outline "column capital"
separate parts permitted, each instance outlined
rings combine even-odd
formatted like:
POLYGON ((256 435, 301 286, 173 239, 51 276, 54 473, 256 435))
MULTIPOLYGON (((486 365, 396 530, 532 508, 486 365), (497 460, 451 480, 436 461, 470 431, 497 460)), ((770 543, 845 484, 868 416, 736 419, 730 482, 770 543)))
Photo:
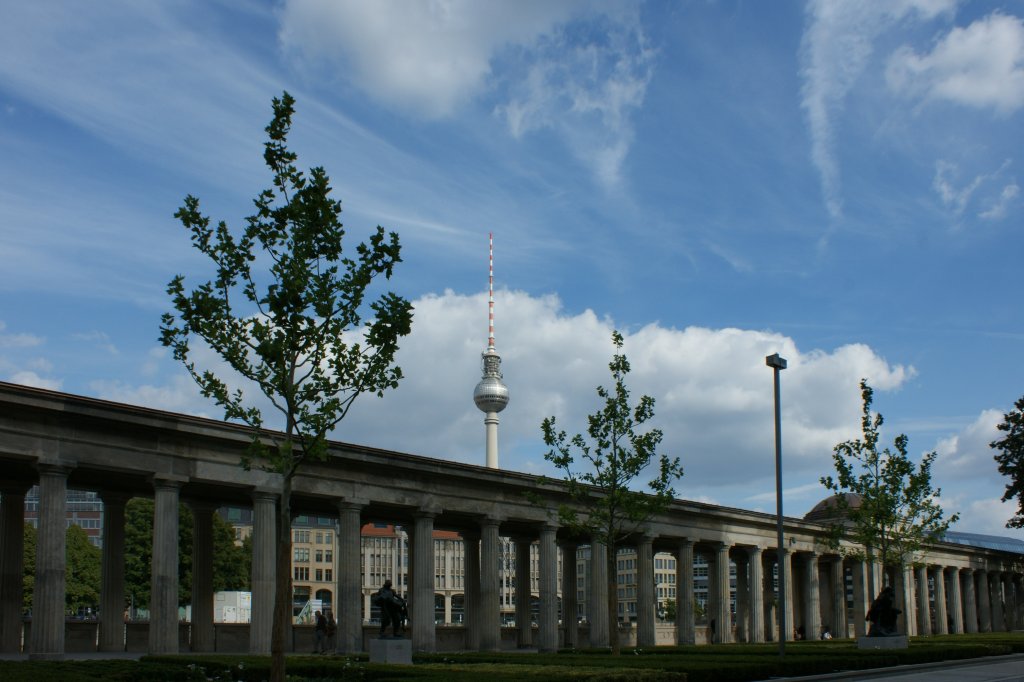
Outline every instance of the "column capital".
POLYGON ((188 482, 188 477, 184 476, 169 474, 154 474, 151 479, 154 489, 180 489, 184 484, 188 482))
POLYGON ((360 512, 369 504, 369 500, 362 498, 343 498, 338 500, 337 505, 339 511, 356 511, 360 512))
POLYGON ((135 497, 133 494, 121 491, 101 490, 96 493, 104 505, 123 505, 135 497))
POLYGON ((36 464, 36 468, 40 475, 55 476, 61 476, 66 477, 74 468, 75 463, 66 461, 41 461, 36 464))
POLYGON ((220 508, 221 504, 217 502, 208 500, 187 499, 183 500, 194 513, 214 513, 220 508))
POLYGON ((279 494, 277 492, 260 488, 256 488, 251 493, 251 497, 254 503, 257 502, 267 502, 276 504, 279 498, 279 494))

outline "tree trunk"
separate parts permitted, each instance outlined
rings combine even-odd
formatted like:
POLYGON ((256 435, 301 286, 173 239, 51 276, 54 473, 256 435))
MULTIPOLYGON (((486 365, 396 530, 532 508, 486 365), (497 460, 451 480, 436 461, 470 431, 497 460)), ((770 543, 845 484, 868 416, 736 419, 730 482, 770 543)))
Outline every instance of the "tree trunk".
POLYGON ((285 475, 279 505, 274 611, 273 620, 271 654, 271 682, 286 682, 285 650, 287 638, 290 628, 292 591, 291 570, 291 558, 292 548, 290 502, 292 477, 285 475))
POLYGON ((607 598, 609 641, 612 655, 620 655, 619 631, 617 608, 618 604, 617 587, 617 545, 608 545, 607 550, 607 557, 606 561, 607 571, 607 598))

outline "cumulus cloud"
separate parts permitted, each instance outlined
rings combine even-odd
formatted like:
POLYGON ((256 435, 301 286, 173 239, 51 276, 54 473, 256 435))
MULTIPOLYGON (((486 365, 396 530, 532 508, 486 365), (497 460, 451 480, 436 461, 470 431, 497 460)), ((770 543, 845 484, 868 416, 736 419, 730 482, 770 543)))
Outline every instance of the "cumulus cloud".
MULTIPOLYGON (((790 361, 783 378, 784 441, 789 472, 817 476, 829 465, 833 445, 854 435, 859 424, 859 379, 866 376, 881 391, 900 387, 914 369, 889 363, 866 346, 855 343, 838 348, 803 351, 787 336, 763 330, 690 328, 676 329, 653 324, 625 332, 624 350, 633 367, 628 383, 633 395, 649 394, 656 399, 656 425, 665 432, 664 453, 681 457, 687 473, 677 491, 686 496, 725 499, 740 470, 746 482, 774 480, 772 372, 764 365, 765 356, 778 351, 790 361)), ((483 414, 473 405, 472 392, 481 375, 480 355, 487 343, 486 295, 466 296, 449 291, 416 299, 413 331, 396 358, 406 377, 398 388, 381 398, 362 396, 334 435, 335 439, 448 460, 484 464, 483 414)), ((589 310, 569 314, 557 296, 535 296, 505 289, 496 293, 497 320, 496 339, 512 401, 500 415, 500 462, 504 469, 553 474, 545 460, 539 424, 546 416, 555 416, 560 427, 572 433, 585 430, 586 416, 600 405, 594 388, 611 383, 607 366, 613 351, 609 336, 616 323, 589 310)), ((170 410, 217 416, 218 409, 200 397, 192 381, 176 370, 135 386, 122 382, 98 382, 92 386, 103 398, 170 410)), ((200 366, 224 372, 223 364, 198 347, 194 356, 200 366)), ((268 426, 281 427, 272 413, 267 412, 268 426)))
POLYGON ((570 17, 576 9, 576 3, 523 2, 512 4, 449 0, 426 3, 408 3, 392 0, 365 3, 354 0, 317 0, 298 2, 288 0, 282 10, 279 38, 285 50, 292 56, 308 62, 345 66, 349 80, 378 100, 432 117, 445 116, 488 87, 492 60, 497 52, 511 45, 528 45, 570 17))
POLYGON ((875 41, 887 29, 907 18, 926 20, 951 10, 957 0, 903 0, 881 3, 859 3, 840 0, 824 0, 808 3, 806 27, 802 40, 800 53, 802 86, 801 105, 807 117, 811 141, 812 160, 821 177, 822 190, 827 209, 832 216, 840 216, 842 208, 840 172, 835 150, 838 119, 844 110, 846 97, 861 76, 873 52, 875 41))
POLYGON ((1003 421, 1003 410, 989 409, 984 411, 964 428, 938 442, 934 448, 938 455, 933 466, 933 484, 942 488, 941 504, 948 513, 959 512, 961 518, 954 530, 1024 538, 1024 531, 1006 529, 1005 522, 1015 513, 1015 504, 1000 501, 1009 480, 999 473, 990 443, 1000 438, 1001 433, 996 426, 1003 421))
POLYGON ((572 2, 481 3, 464 0, 412 4, 385 0, 375 3, 320 1, 286 3, 281 14, 280 41, 286 53, 305 67, 339 68, 348 80, 376 100, 410 114, 431 119, 451 116, 471 101, 487 95, 499 101, 494 110, 504 120, 513 138, 542 129, 554 129, 604 186, 618 183, 620 170, 634 137, 629 115, 642 104, 652 67, 653 51, 648 48, 636 12, 627 8, 572 2))
POLYGON ((60 379, 42 377, 34 371, 26 370, 16 372, 9 377, 8 381, 11 383, 52 390, 60 390, 63 383, 60 379))
POLYGON ((937 42, 931 52, 919 54, 908 46, 903 46, 893 54, 889 61, 886 76, 889 87, 903 95, 930 100, 943 100, 975 108, 990 108, 1002 115, 1008 115, 1024 106, 1024 20, 996 12, 974 22, 965 28, 956 27, 937 42))

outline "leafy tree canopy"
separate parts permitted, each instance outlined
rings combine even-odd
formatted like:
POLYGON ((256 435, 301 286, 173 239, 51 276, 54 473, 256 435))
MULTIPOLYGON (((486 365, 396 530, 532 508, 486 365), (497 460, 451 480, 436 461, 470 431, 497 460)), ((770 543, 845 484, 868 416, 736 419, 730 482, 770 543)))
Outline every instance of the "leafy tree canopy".
POLYGON ((582 433, 571 437, 557 428, 555 416, 547 417, 542 424, 543 439, 550 449, 544 457, 563 473, 573 503, 560 506, 559 515, 562 524, 574 531, 606 546, 609 583, 609 635, 613 651, 618 653, 617 625, 618 621, 615 561, 619 545, 654 515, 665 509, 674 497, 673 482, 684 474, 680 460, 656 453, 664 435, 660 429, 637 431, 654 416, 654 399, 645 395, 632 407, 625 381, 631 366, 622 351, 624 337, 617 331, 613 331, 612 341, 616 351, 609 365, 614 385, 611 390, 598 386, 597 395, 605 402, 600 410, 588 416, 587 438, 582 433), (647 493, 632 489, 633 482, 653 465, 652 477, 647 483, 647 493))
POLYGON ((998 429, 1006 434, 1003 438, 990 443, 990 447, 999 451, 995 456, 999 472, 1010 479, 1002 498, 1004 502, 1011 501, 1016 498, 1019 507, 1014 515, 1005 525, 1011 528, 1024 528, 1024 396, 1016 401, 1013 410, 1005 414, 1003 422, 997 425, 998 429))
POLYGON ((883 424, 883 415, 870 412, 874 393, 865 379, 860 384, 862 399, 862 437, 840 443, 834 447, 833 458, 836 474, 822 477, 821 484, 835 493, 836 520, 831 527, 830 545, 835 548, 845 549, 839 542, 844 538, 853 540, 859 547, 847 553, 879 561, 886 567, 900 566, 913 559, 913 555, 927 542, 938 540, 959 517, 956 513, 944 520, 944 513, 938 502, 941 490, 931 485, 931 466, 937 456, 936 452, 926 453, 916 467, 907 452, 908 438, 902 433, 894 439, 894 449, 879 449, 880 430, 883 424))
POLYGON ((327 436, 343 420, 357 396, 366 393, 380 395, 399 384, 403 371, 393 363, 400 339, 411 332, 412 306, 403 298, 387 291, 369 303, 366 295, 377 277, 389 279, 401 259, 398 234, 380 228, 346 255, 343 249, 344 230, 340 220, 341 202, 332 198, 329 178, 321 166, 304 173, 296 165, 297 155, 287 147, 295 101, 287 92, 273 100, 273 118, 268 126, 263 158, 272 175, 272 186, 254 198, 255 212, 238 235, 223 220, 214 227, 200 211, 199 200, 190 194, 175 216, 191 234, 193 246, 210 259, 217 275, 187 292, 183 275, 176 276, 167 287, 175 311, 162 316, 161 341, 182 362, 203 393, 224 409, 226 418, 253 426, 253 442, 242 464, 282 474, 278 505, 276 574, 271 679, 278 682, 285 680, 284 654, 291 610, 291 481, 302 462, 327 458, 327 436), (284 436, 263 432, 263 414, 238 385, 232 388, 227 377, 197 367, 191 353, 194 339, 208 345, 249 388, 255 387, 284 420, 284 436))

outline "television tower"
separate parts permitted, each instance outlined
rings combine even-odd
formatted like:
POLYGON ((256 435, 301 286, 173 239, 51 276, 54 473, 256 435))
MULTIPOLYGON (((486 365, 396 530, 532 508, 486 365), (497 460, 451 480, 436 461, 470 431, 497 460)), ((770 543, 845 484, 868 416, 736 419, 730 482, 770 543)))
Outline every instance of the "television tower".
POLYGON ((493 233, 489 233, 488 343, 487 348, 481 355, 483 375, 474 390, 474 401, 478 409, 485 413, 486 443, 486 467, 498 469, 498 413, 506 407, 509 401, 509 392, 507 386, 502 382, 501 359, 495 349, 494 334, 493 253, 493 233))

